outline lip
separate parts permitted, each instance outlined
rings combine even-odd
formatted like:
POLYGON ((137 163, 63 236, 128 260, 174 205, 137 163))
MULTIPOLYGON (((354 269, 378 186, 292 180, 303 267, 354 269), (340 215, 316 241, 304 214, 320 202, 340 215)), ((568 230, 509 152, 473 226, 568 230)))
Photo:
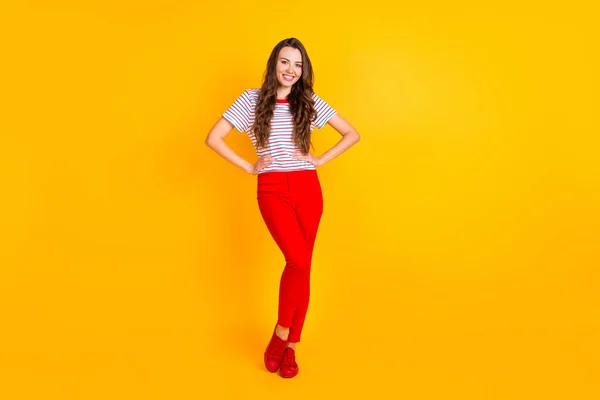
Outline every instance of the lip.
POLYGON ((287 81, 291 81, 295 79, 295 76, 294 75, 282 74, 282 77, 287 81))

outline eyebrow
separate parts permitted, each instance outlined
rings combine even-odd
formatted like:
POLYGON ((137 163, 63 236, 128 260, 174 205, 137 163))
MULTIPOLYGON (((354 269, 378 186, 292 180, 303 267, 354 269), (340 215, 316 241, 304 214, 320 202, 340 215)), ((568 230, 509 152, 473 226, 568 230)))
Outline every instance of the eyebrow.
MULTIPOLYGON (((279 58, 285 60, 290 61, 290 60, 284 57, 281 57, 279 58)), ((296 61, 296 63, 302 64, 302 62, 300 61, 296 61)))

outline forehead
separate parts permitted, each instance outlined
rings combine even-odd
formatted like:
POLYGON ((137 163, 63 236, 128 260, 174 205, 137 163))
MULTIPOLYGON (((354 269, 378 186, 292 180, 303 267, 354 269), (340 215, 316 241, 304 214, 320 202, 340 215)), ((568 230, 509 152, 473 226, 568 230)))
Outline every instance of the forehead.
POLYGON ((279 54, 279 58, 285 58, 291 61, 292 62, 302 62, 302 57, 301 53, 298 49, 290 47, 284 47, 280 50, 279 54))

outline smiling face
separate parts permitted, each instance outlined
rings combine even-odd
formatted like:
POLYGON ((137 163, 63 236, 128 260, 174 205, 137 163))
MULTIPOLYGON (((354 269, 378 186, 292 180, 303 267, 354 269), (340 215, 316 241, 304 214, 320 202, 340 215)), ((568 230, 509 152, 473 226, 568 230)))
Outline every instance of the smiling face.
POLYGON ((289 47, 283 47, 280 51, 278 56, 276 68, 276 76, 279 83, 279 87, 291 88, 300 78, 302 75, 302 55, 299 49, 289 47))

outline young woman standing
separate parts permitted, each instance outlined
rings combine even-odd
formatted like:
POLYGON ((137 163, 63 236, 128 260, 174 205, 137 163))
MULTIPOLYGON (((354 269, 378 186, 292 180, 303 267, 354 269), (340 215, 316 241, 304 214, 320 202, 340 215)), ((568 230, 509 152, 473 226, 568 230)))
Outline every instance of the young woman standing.
POLYGON ((245 90, 225 112, 208 133, 205 143, 224 158, 248 173, 257 176, 257 198, 260 211, 268 230, 285 257, 286 264, 281 277, 279 289, 278 319, 273 334, 264 354, 265 367, 271 372, 279 370, 280 376, 288 378, 296 376, 300 372, 295 359, 296 345, 300 340, 308 308, 310 293, 310 275, 312 256, 315 240, 323 209, 323 198, 316 168, 338 156, 359 141, 360 137, 356 130, 332 108, 313 92, 313 74, 311 62, 303 45, 298 39, 288 38, 280 42, 274 47, 268 60, 262 88, 245 90), (248 134, 257 151, 258 160, 253 164, 240 157, 225 143, 224 138, 233 128, 248 134), (311 133, 314 128, 322 128, 327 123, 342 135, 341 139, 330 149, 318 157, 310 153, 311 133))

